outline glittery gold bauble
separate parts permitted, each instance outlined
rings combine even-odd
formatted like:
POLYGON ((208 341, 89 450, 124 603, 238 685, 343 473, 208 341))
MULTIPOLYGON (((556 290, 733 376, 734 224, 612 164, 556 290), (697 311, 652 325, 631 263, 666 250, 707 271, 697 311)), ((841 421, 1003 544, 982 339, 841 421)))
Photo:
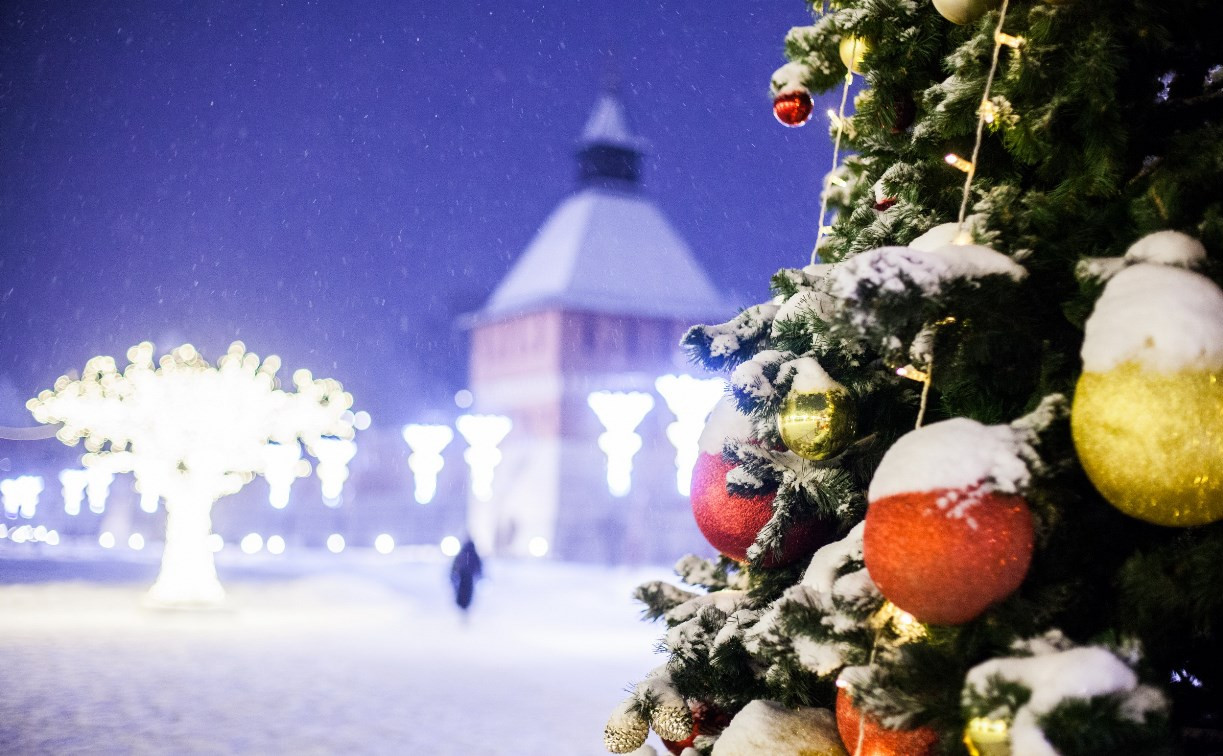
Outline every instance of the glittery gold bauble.
POLYGON ((1009 728, 1007 722, 1003 720, 984 718, 975 718, 970 721, 965 729, 963 741, 966 746, 970 756, 1011 756, 1009 728))
POLYGON ((778 418, 779 429, 783 441, 790 450, 807 459, 820 460, 837 454, 849 444, 856 431, 856 411, 853 401, 846 391, 838 389, 826 392, 802 392, 792 390, 787 396, 778 418))
POLYGON ((1084 371, 1077 385, 1071 416, 1073 437, 1079 459, 1092 483, 1110 503, 1128 515, 1164 526, 1198 526, 1223 518, 1223 374, 1188 370, 1171 373, 1156 372, 1131 362, 1102 373, 1084 371))
POLYGON ((1000 5, 1000 0, 934 0, 933 4, 936 10, 948 20, 958 25, 964 25, 972 23, 979 19, 987 12, 1000 5))
POLYGON ((861 66, 864 56, 870 48, 866 40, 860 37, 847 35, 842 38, 839 47, 839 56, 845 66, 853 73, 863 75, 861 66))

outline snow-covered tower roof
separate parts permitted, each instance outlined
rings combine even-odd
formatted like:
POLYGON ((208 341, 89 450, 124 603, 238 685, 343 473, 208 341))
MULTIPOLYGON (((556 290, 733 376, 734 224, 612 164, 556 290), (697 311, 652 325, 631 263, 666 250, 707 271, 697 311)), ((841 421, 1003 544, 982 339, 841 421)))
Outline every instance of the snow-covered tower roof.
POLYGON ((697 321, 727 316, 727 307, 686 244, 656 206, 640 192, 640 169, 645 142, 632 133, 621 101, 611 92, 602 93, 586 124, 577 151, 579 190, 564 200, 547 219, 476 319, 481 322, 544 309, 569 309, 609 314, 697 321))

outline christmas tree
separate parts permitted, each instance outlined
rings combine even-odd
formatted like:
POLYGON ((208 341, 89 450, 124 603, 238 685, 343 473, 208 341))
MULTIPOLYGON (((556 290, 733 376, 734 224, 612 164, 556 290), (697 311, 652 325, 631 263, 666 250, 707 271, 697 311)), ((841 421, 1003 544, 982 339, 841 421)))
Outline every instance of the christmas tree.
POLYGON ((813 93, 828 95, 835 164, 826 179, 810 266, 782 270, 771 280, 772 298, 719 325, 693 327, 684 342, 696 361, 728 379, 728 395, 709 419, 692 485, 693 514, 721 559, 682 558, 676 569, 686 588, 659 582, 638 588, 648 618, 665 621, 664 662, 635 687, 607 724, 605 743, 616 754, 641 749, 651 727, 675 754, 1122 754, 1223 753, 1223 656, 1215 647, 1223 609, 1223 289, 1223 4, 1206 0, 837 0, 813 5, 814 25, 792 29, 784 39, 788 62, 773 75, 774 113, 785 125, 801 125, 813 116, 813 93))

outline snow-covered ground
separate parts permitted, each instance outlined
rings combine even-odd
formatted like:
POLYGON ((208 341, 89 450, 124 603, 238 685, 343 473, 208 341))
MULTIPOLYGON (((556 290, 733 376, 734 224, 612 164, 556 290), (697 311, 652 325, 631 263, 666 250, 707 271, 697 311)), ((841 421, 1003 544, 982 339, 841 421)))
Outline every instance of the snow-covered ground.
MULTIPOLYGON (((105 581, 12 582, 48 572, 33 563, 0 555, 0 629, 0 754, 464 754, 563 755, 602 754, 602 728, 611 709, 660 658, 652 652, 662 628, 639 620, 639 607, 628 598, 636 583, 668 575, 664 569, 615 569, 540 562, 488 564, 468 622, 461 621, 451 602, 444 563, 354 557, 341 561, 319 557, 220 571, 229 593, 229 608, 219 613, 150 612, 140 604, 146 580, 124 580, 112 563, 105 581)), ((74 571, 93 577, 104 572, 82 563, 74 571)), ((49 572, 71 575, 74 567, 59 563, 49 572)))

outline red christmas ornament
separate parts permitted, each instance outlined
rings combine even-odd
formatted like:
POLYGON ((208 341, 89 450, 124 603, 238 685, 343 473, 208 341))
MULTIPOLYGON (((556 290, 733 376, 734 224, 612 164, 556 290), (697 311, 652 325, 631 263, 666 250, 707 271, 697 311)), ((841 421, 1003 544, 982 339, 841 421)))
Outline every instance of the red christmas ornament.
POLYGON ((894 100, 892 104, 892 111, 894 118, 889 128, 890 133, 898 135, 905 132, 914 122, 916 115, 916 105, 914 99, 907 94, 894 100))
POLYGON ((933 624, 961 624, 976 617, 989 606, 1007 597, 1022 583, 1029 566, 1033 549, 1033 524, 1029 508, 1023 497, 971 488, 895 494, 871 501, 865 518, 864 559, 868 572, 884 597, 920 621, 933 624))
POLYGON ((798 127, 803 125, 809 120, 814 108, 813 100, 809 92, 805 90, 790 90, 776 95, 773 104, 773 112, 778 121, 788 127, 798 127))
MULTIPOLYGON (((708 541, 721 553, 740 562, 747 561, 747 550, 754 542, 760 530, 772 517, 773 493, 751 496, 741 496, 727 492, 726 475, 733 467, 718 454, 701 453, 694 468, 691 490, 691 502, 696 523, 708 541)), ((787 564, 812 551, 817 544, 824 529, 811 522, 798 523, 786 536, 781 556, 767 561, 769 567, 787 564)))
POLYGON ((692 734, 687 738, 680 741, 671 741, 664 738, 661 739, 666 748, 675 756, 679 756, 685 748, 692 747, 698 735, 718 735, 730 722, 732 717, 725 711, 698 701, 690 703, 690 709, 694 724, 692 734))
POLYGON ((884 728, 876 719, 869 715, 863 715, 854 705, 846 689, 838 688, 836 702, 836 717, 839 734, 846 749, 851 753, 871 754, 875 756, 924 756, 933 753, 939 736, 933 729, 925 726, 909 730, 893 730, 884 728))

